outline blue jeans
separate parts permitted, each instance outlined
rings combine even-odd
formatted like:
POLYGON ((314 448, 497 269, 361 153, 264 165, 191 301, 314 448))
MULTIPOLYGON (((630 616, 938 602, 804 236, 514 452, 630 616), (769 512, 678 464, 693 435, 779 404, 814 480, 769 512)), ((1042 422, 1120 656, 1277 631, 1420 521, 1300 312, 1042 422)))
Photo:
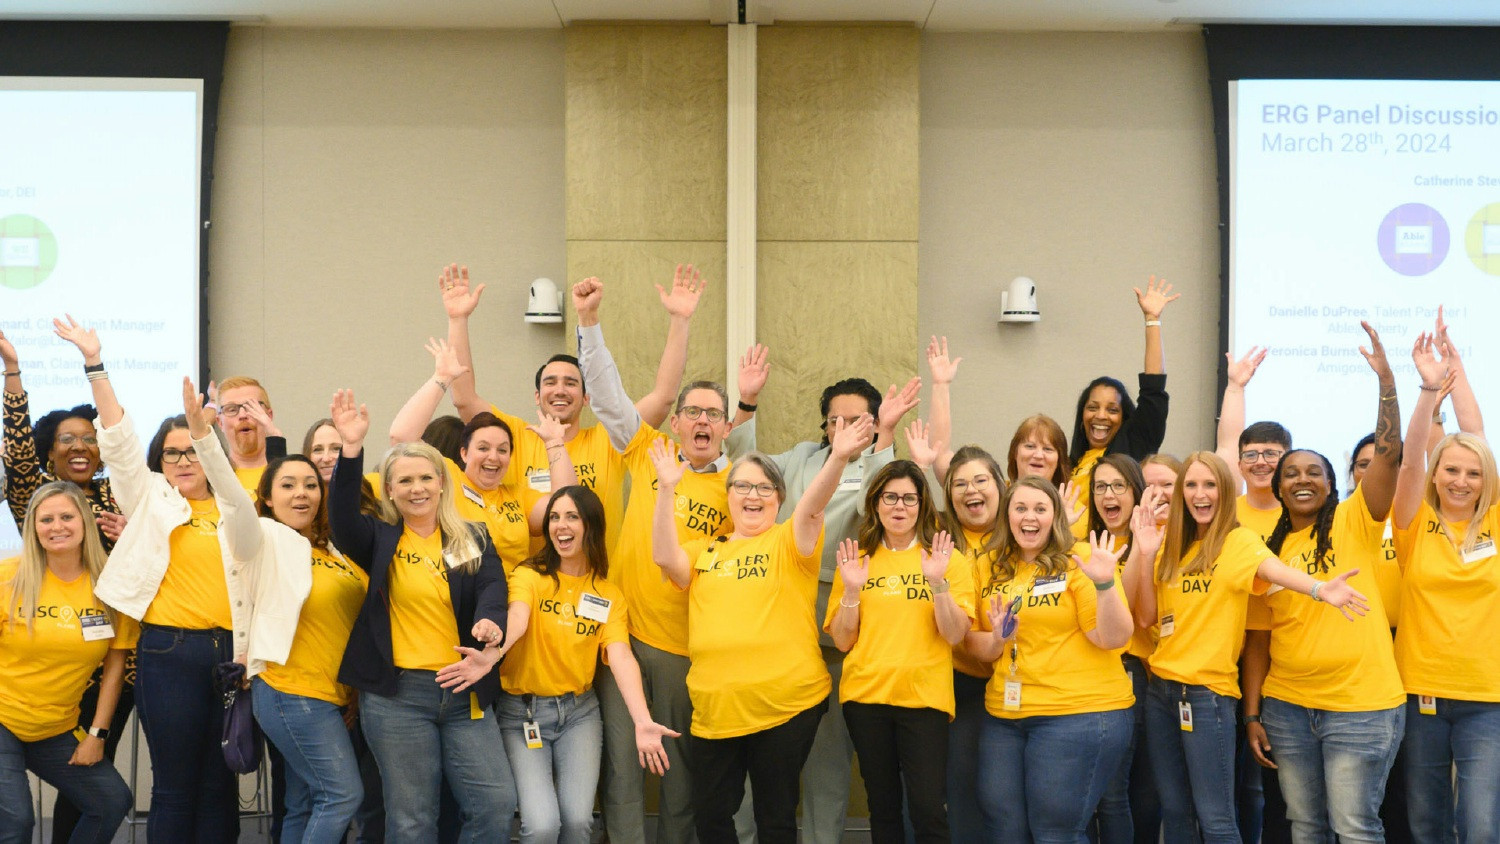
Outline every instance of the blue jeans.
POLYGON ((1384 842, 1385 836, 1379 813, 1385 782, 1404 733, 1405 708, 1354 712, 1337 712, 1303 707, 1268 697, 1262 701, 1262 721, 1278 767, 1276 773, 1287 802, 1287 814, 1295 844, 1326 844, 1334 833, 1341 842, 1384 842))
POLYGON ((588 844, 592 827, 594 799, 599 776, 603 738, 603 728, 598 699, 592 690, 576 695, 539 697, 504 694, 498 702, 501 734, 519 795, 521 814, 521 841, 525 844, 588 844), (541 731, 542 748, 528 748, 522 726, 528 720, 534 720, 541 731))
POLYGON ((1236 700, 1200 686, 1190 686, 1154 677, 1149 682, 1146 719, 1147 741, 1151 764, 1161 800, 1163 830, 1167 844, 1187 844, 1223 842, 1241 843, 1235 810, 1236 700), (1193 732, 1180 729, 1179 704, 1185 698, 1192 708, 1193 732))
POLYGON ((204 844, 231 844, 238 839, 239 825, 237 779, 225 763, 221 746, 224 703, 213 687, 212 671, 217 664, 233 660, 232 634, 224 629, 191 630, 143 624, 138 647, 135 695, 138 716, 147 741, 153 778, 147 834, 150 844, 179 844, 188 840, 204 844))
POLYGON ((71 731, 34 742, 24 742, 0 724, 0 844, 28 844, 32 839, 34 816, 27 774, 28 768, 80 809, 81 816, 69 841, 73 844, 106 844, 112 840, 132 802, 130 792, 114 767, 107 759, 92 766, 74 766, 67 764, 79 743, 71 731))
POLYGON ((985 841, 1001 844, 1076 844, 1086 840, 1086 828, 1106 786, 1128 754, 1134 716, 1129 708, 1105 712, 1003 719, 987 714, 980 731, 979 795, 986 826, 985 841))
POLYGON ((339 706, 325 701, 278 691, 258 677, 251 683, 255 716, 267 738, 279 749, 284 759, 286 813, 279 839, 287 844, 337 844, 343 842, 350 823, 360 805, 363 793, 356 755, 339 706))
POLYGON ((516 794, 494 715, 486 710, 482 719, 470 719, 470 692, 451 693, 436 683, 434 670, 399 670, 397 695, 389 697, 371 693, 360 695, 361 719, 365 737, 379 765, 385 797, 386 841, 390 844, 428 844, 437 839, 440 784, 446 780, 458 802, 464 822, 460 840, 466 844, 495 841, 508 836, 516 804, 516 794))
POLYGON ((1456 841, 1472 844, 1500 841, 1500 728, 1500 703, 1475 702, 1437 698, 1435 715, 1420 715, 1417 696, 1408 696, 1404 749, 1406 758, 1407 800, 1413 839, 1424 844, 1443 844, 1456 841), (1456 766, 1456 808, 1452 770, 1456 766))
POLYGON ((988 717, 984 705, 986 681, 955 670, 953 674, 956 706, 955 715, 948 729, 947 802, 950 839, 956 842, 982 841, 984 821, 980 806, 978 785, 979 777, 979 737, 984 719, 988 717))
POLYGON ((1108 784, 1096 811, 1097 840, 1103 844, 1133 844, 1136 840, 1154 842, 1159 839, 1160 819, 1160 805, 1150 768, 1144 731, 1147 690, 1149 673, 1145 665, 1137 656, 1122 655, 1122 662, 1127 674, 1131 679, 1135 702, 1131 708, 1134 721, 1128 752, 1120 767, 1108 784))

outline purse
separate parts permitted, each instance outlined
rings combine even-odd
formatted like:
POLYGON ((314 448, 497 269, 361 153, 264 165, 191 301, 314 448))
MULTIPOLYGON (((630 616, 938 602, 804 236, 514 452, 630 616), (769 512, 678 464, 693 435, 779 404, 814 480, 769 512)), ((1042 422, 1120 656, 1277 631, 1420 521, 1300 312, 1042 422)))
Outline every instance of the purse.
POLYGON ((247 668, 238 662, 225 662, 217 665, 213 672, 215 687, 223 699, 224 711, 221 747, 228 769, 240 775, 254 772, 260 763, 262 750, 262 735, 254 718, 251 698, 242 686, 247 668))

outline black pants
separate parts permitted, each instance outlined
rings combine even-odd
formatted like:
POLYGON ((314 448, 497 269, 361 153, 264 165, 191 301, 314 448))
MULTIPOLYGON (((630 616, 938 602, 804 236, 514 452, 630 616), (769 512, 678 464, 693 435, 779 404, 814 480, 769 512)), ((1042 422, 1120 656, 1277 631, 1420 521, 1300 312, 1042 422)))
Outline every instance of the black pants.
MULTIPOLYGON (((104 741, 104 764, 112 764, 127 721, 134 707, 133 685, 125 683, 122 689, 110 726, 110 737, 104 741)), ((67 844, 81 816, 79 809, 59 793, 54 803, 53 813, 52 844, 67 844)), ((86 729, 92 725, 97 706, 99 690, 99 671, 80 700, 80 725, 86 729)))
POLYGON ((902 806, 909 808, 917 844, 945 844, 950 840, 946 809, 946 784, 948 715, 940 710, 853 702, 843 703, 843 715, 857 754, 869 801, 872 844, 902 844, 906 840, 902 806))
POLYGON ((799 777, 810 750, 820 720, 829 705, 826 700, 779 725, 753 734, 725 739, 705 739, 692 735, 693 772, 692 799, 699 844, 738 844, 733 818, 743 799, 747 773, 751 783, 759 844, 797 844, 796 811, 799 799, 799 777))

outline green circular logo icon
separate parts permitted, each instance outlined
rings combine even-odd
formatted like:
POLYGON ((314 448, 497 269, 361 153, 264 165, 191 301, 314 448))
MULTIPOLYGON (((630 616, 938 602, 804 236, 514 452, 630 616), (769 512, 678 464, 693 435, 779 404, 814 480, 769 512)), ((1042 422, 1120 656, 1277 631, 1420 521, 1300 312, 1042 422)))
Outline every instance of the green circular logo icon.
POLYGON ((58 250, 56 238, 52 232, 41 220, 26 214, 17 214, 0 218, 0 286, 13 289, 27 289, 39 285, 48 278, 56 266, 58 250))
POLYGON ((1479 210, 1469 222, 1465 235, 1466 250, 1470 258, 1479 269, 1491 275, 1500 275, 1500 203, 1493 203, 1479 210))

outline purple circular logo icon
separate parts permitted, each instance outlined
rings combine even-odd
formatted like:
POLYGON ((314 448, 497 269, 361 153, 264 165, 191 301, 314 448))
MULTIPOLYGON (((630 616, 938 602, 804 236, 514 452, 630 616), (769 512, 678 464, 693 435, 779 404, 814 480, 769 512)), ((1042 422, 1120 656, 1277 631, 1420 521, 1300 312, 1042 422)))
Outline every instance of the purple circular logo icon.
POLYGON ((1435 208, 1419 203, 1409 203, 1396 207, 1385 216, 1376 235, 1381 257, 1392 270, 1407 276, 1425 275, 1438 267, 1446 257, 1450 242, 1449 229, 1441 214, 1435 208))

